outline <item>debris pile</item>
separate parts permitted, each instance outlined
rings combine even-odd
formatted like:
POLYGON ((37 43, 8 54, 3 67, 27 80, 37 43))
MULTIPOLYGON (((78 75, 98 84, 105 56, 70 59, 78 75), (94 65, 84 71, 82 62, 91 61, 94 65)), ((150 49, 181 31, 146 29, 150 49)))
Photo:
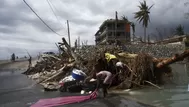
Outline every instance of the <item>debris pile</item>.
POLYGON ((86 46, 82 47, 79 49, 72 49, 68 44, 64 38, 62 38, 62 43, 58 43, 59 45, 59 49, 63 52, 59 55, 43 55, 43 57, 41 61, 37 62, 37 63, 34 67, 28 68, 29 69, 23 73, 29 77, 35 80, 40 84, 43 85, 46 90, 56 90, 60 88, 59 83, 59 81, 66 77, 71 75, 71 71, 75 68, 75 69, 79 69, 86 73, 87 76, 90 76, 93 71, 94 66, 97 64, 97 60, 99 59, 101 54, 106 51, 107 52, 114 54, 117 58, 127 66, 127 72, 121 72, 117 74, 118 78, 121 82, 113 88, 120 89, 130 88, 137 87, 145 87, 149 85, 151 85, 160 89, 162 89, 157 85, 162 84, 163 84, 162 77, 167 76, 166 78, 170 78, 168 77, 172 75, 171 69, 169 66, 169 64, 179 61, 183 60, 184 58, 189 56, 189 50, 187 50, 183 53, 178 55, 178 54, 170 58, 164 59, 158 58, 158 59, 146 53, 142 53, 132 54, 125 52, 120 48, 122 47, 112 46, 86 46))

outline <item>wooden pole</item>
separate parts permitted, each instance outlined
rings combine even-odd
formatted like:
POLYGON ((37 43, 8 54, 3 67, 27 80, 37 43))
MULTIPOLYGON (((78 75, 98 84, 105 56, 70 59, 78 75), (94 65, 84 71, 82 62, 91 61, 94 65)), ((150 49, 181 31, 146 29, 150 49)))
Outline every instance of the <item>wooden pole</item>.
POLYGON ((70 48, 71 46, 70 34, 69 23, 69 22, 67 19, 67 23, 68 33, 68 37, 70 48))
POLYGON ((80 36, 78 36, 78 47, 80 47, 80 36))
POLYGON ((116 35, 117 37, 117 23, 118 19, 117 14, 117 10, 115 13, 115 34, 114 32, 115 36, 114 34, 115 40, 115 44, 117 40, 117 39, 116 35))
POLYGON ((58 49, 58 50, 60 56, 61 52, 60 48, 56 42, 55 45, 56 45, 58 49))

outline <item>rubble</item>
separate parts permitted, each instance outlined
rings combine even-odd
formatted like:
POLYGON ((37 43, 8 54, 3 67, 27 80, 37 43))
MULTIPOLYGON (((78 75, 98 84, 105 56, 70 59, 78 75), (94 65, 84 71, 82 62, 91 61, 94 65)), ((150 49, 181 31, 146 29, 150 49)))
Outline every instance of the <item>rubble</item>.
POLYGON ((59 87, 59 81, 66 77, 71 75, 71 71, 75 68, 84 71, 89 77, 93 71, 93 68, 102 53, 105 51, 109 52, 115 55, 122 62, 127 66, 128 70, 127 71, 129 72, 122 72, 118 74, 119 80, 122 82, 113 88, 120 89, 130 88, 137 87, 145 87, 150 85, 160 89, 162 88, 157 85, 163 84, 162 78, 165 74, 167 79, 168 78, 167 74, 168 75, 172 74, 171 69, 169 66, 169 64, 179 61, 184 59, 184 58, 189 56, 189 50, 187 50, 183 53, 182 54, 178 54, 170 58, 156 58, 146 53, 139 53, 131 54, 127 52, 124 52, 121 47, 114 46, 110 45, 106 46, 85 46, 78 49, 73 49, 69 46, 64 38, 62 38, 62 43, 58 43, 59 47, 62 51, 63 52, 59 55, 49 55, 43 56, 42 60, 38 62, 37 63, 34 67, 28 68, 29 69, 22 74, 24 74, 28 75, 28 77, 33 79, 43 86, 45 90, 57 90, 59 87))

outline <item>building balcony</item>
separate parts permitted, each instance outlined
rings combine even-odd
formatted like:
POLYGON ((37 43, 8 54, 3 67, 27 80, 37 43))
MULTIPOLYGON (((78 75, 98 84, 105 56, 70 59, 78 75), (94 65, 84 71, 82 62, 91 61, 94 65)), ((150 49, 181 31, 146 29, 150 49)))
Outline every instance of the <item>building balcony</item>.
POLYGON ((106 39, 110 40, 114 40, 117 39, 115 40, 126 41, 130 41, 130 37, 122 36, 115 37, 111 36, 110 36, 106 39))
MULTIPOLYGON (((105 35, 109 33, 113 33, 117 32, 117 33, 122 32, 123 32, 124 34, 125 30, 118 30, 114 31, 116 30, 110 30, 106 29, 98 36, 96 36, 96 39, 100 38, 104 38, 102 37, 107 36, 105 35)), ((113 35, 114 35, 115 34, 113 34, 113 35)))
POLYGON ((108 30, 106 29, 98 36, 96 36, 96 39, 99 39, 105 37, 105 36, 108 32, 108 30))

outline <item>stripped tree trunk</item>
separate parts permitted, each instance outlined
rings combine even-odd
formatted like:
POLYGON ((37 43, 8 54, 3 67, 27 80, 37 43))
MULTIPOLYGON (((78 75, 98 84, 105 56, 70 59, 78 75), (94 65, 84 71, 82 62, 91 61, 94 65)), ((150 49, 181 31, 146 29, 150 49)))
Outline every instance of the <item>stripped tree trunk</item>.
POLYGON ((146 44, 146 27, 144 27, 144 41, 146 44))
POLYGON ((175 63, 175 62, 185 60, 183 59, 189 56, 189 50, 185 50, 183 53, 179 54, 177 54, 171 58, 166 59, 161 61, 162 62, 157 63, 156 67, 159 68, 161 68, 170 64, 175 63))

